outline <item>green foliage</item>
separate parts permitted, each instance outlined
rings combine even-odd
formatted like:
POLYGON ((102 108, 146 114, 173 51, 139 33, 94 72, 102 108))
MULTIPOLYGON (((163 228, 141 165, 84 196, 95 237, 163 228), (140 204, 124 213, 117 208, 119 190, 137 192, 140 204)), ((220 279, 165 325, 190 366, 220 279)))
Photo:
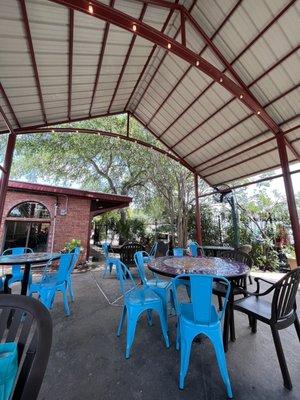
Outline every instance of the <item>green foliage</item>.
POLYGON ((64 249, 62 251, 66 252, 70 252, 76 248, 77 247, 81 247, 81 241, 78 239, 73 239, 69 242, 66 242, 65 245, 64 249))

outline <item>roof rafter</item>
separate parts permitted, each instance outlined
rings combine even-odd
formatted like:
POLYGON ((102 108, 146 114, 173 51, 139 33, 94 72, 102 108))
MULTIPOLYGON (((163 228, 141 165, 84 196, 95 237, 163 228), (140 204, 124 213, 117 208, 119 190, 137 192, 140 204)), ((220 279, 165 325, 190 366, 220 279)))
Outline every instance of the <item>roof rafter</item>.
POLYGON ((2 92, 2 94, 6 102, 10 112, 12 115, 15 121, 19 128, 21 127, 21 126, 18 120, 11 104, 7 95, 1 82, 0 83, 0 92, 2 92))
MULTIPOLYGON (((249 89, 261 79, 264 77, 274 69, 297 51, 299 50, 300 46, 299 44, 297 47, 293 49, 285 55, 282 59, 278 60, 253 81, 247 86, 248 88, 249 89)), ((202 126, 207 122, 219 112, 221 111, 235 99, 236 98, 231 98, 230 100, 225 103, 218 109, 212 114, 210 115, 189 132, 176 143, 172 146, 172 148, 177 146, 179 144, 194 132, 202 126)), ((185 156, 186 157, 189 155, 185 156)))
MULTIPOLYGON (((204 147, 225 134, 229 131, 235 128, 250 118, 255 114, 251 113, 242 119, 238 121, 233 125, 227 128, 218 134, 214 137, 210 139, 195 149, 191 151, 183 157, 184 159, 195 153, 204 147)), ((263 106, 265 108, 271 105, 283 97, 287 95, 291 92, 295 90, 299 87, 299 84, 294 87, 292 87, 267 103, 263 106)))
MULTIPOLYGON (((136 35, 133 35, 127 52, 125 58, 121 71, 119 75, 117 83, 114 91, 111 100, 108 110, 108 112, 110 112, 116 95, 119 88, 119 86, 123 77, 131 52, 137 37, 136 35)), ((147 8, 147 4, 144 4, 141 11, 139 18, 139 20, 142 20, 143 19, 147 8)))
MULTIPOLYGON (((135 112, 145 95, 159 70, 164 61, 168 54, 168 50, 167 52, 166 50, 163 56, 159 62, 148 82, 144 90, 137 103, 132 112, 135 112)), ((176 31, 175 35, 172 37, 175 39, 179 33, 180 31, 180 26, 176 31)), ((191 9, 193 8, 196 3, 196 0, 194 0, 190 8, 191 9)), ((147 122, 146 127, 148 127, 149 123, 148 124, 147 122)))
POLYGON ((36 61, 35 55, 32 38, 30 28, 28 16, 26 7, 25 0, 20 0, 22 16, 28 45, 32 64, 33 67, 36 84, 37 89, 40 102, 41 109, 44 121, 47 125, 47 120, 44 102, 42 92, 39 75, 38 69, 36 61))
MULTIPOLYGON (((155 112, 153 114, 150 119, 147 123, 147 126, 150 125, 153 120, 164 105, 172 95, 177 88, 190 71, 193 67, 192 65, 188 67, 188 68, 180 78, 172 89, 168 94, 167 96, 159 106, 155 112)), ((213 40, 217 34, 218 34, 225 24, 230 18, 235 11, 240 5, 243 0, 239 0, 231 10, 226 16, 223 21, 218 28, 211 37, 210 39, 213 40)), ((206 49, 207 49, 208 45, 206 44, 200 52, 199 55, 201 56, 206 49)), ((172 146, 172 148, 174 147, 176 146, 172 146)))
MULTIPOLYGON (((109 30, 110 25, 109 22, 106 22, 103 34, 102 41, 101 50, 100 50, 98 62, 93 91, 92 97, 89 110, 89 115, 91 118, 92 114, 92 110, 95 97, 98 85, 100 75, 102 66, 103 59, 107 41, 109 30)), ((110 0, 110 7, 114 7, 115 0, 110 0)))
MULTIPOLYGON (((156 43, 152 48, 152 49, 142 70, 135 84, 133 89, 125 106, 125 110, 127 110, 132 98, 133 97, 136 90, 151 60, 155 51, 158 46, 156 43)), ((167 27, 172 16, 174 12, 174 10, 171 10, 168 15, 168 16, 165 21, 161 30, 161 32, 164 32, 167 27)))
MULTIPOLYGON (((195 166, 195 168, 198 168, 208 163, 217 158, 224 156, 224 155, 229 153, 234 150, 238 149, 239 147, 252 142, 252 141, 261 137, 270 132, 269 131, 268 129, 264 131, 263 131, 241 143, 239 143, 223 152, 216 155, 212 158, 201 163, 195 166)), ((227 157, 227 158, 216 162, 210 165, 211 166, 206 166, 205 168, 201 169, 201 172, 205 171, 205 170, 220 164, 221 163, 226 160, 236 156, 240 154, 241 153, 237 153, 227 157)), ((294 116, 285 121, 280 124, 280 127, 286 124, 291 122, 300 117, 300 114, 298 114, 294 116)))
POLYGON ((70 9, 69 12, 69 62, 68 89, 68 116, 69 120, 71 120, 71 116, 72 96, 72 85, 73 65, 73 54, 74 24, 74 10, 70 9))
MULTIPOLYGON (((214 44, 208 37, 198 23, 193 19, 194 23, 198 28, 201 35, 206 42, 209 47, 214 51, 217 56, 226 67, 222 72, 225 73, 228 69, 231 73, 238 81, 244 89, 247 94, 253 97, 254 100, 261 106, 260 104, 249 89, 238 75, 233 68, 233 64, 262 36, 262 32, 255 36, 252 40, 230 63, 225 59, 221 53, 214 44)), ((189 108, 193 106, 206 92, 208 90, 204 90, 173 122, 165 129, 161 135, 162 136, 187 112, 189 108)), ((266 32, 287 10, 294 4, 295 0, 292 0, 280 11, 264 29, 263 32, 266 32)), ((176 143, 172 146, 175 147, 202 126, 206 122, 212 117, 210 116, 205 120, 203 121, 189 132, 176 143)), ((272 129, 271 129, 274 133, 278 133, 278 126, 272 129)), ((208 89, 212 87, 215 82, 213 81, 208 85, 208 89)), ((240 96, 244 96, 244 93, 240 92, 240 96)), ((230 101, 226 103, 228 104, 234 99, 230 99, 230 101)), ((226 104, 219 109, 223 109, 226 104)))

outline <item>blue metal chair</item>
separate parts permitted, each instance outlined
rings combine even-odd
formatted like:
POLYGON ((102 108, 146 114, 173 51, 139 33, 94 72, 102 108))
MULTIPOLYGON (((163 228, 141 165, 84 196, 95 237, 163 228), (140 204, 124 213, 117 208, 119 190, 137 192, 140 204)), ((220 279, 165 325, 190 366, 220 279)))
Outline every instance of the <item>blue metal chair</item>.
POLYGON ((204 252, 202 246, 201 246, 196 242, 191 242, 189 245, 189 249, 192 256, 193 257, 197 257, 199 253, 199 248, 200 250, 200 255, 203 256, 204 256, 204 252))
POLYGON ((29 288, 29 296, 32 296, 33 293, 38 293, 40 301, 49 309, 51 309, 55 298, 56 292, 61 292, 63 296, 64 307, 65 313, 68 317, 70 315, 70 311, 68 303, 67 295, 68 275, 71 267, 74 254, 70 253, 66 253, 61 256, 58 269, 55 274, 49 274, 49 268, 54 260, 50 260, 45 267, 42 277, 40 282, 36 283, 32 283, 29 288))
POLYGON ((67 282, 67 286, 71 300, 73 303, 74 301, 73 282, 72 281, 72 273, 78 261, 80 254, 80 248, 79 246, 70 252, 74 255, 73 256, 68 273, 67 282))
POLYGON ((145 268, 144 257, 145 251, 139 251, 134 254, 134 259, 136 266, 138 270, 139 276, 143 284, 144 285, 150 287, 154 292, 158 294, 162 301, 164 311, 166 320, 168 315, 167 309, 168 303, 170 300, 170 293, 171 281, 163 280, 159 279, 156 274, 152 272, 153 279, 147 279, 145 272, 145 268))
POLYGON ((156 257, 157 250, 158 244, 156 241, 151 248, 149 252, 150 253, 144 252, 145 253, 143 257, 144 257, 144 263, 146 264, 148 263, 156 257))
POLYGON ((109 247, 110 247, 109 243, 105 242, 102 245, 102 249, 104 254, 104 258, 105 268, 102 276, 104 279, 109 269, 109 271, 110 275, 112 271, 112 269, 115 265, 115 258, 109 256, 109 247))
POLYGON ((222 336, 221 321, 224 315, 225 309, 230 291, 230 283, 226 278, 208 275, 192 274, 184 274, 172 279, 172 291, 177 317, 177 331, 176 348, 180 350, 180 363, 179 388, 183 390, 185 377, 187 373, 189 362, 192 341, 197 335, 202 334, 206 335, 211 341, 214 347, 221 375, 226 387, 228 397, 233 398, 226 362, 222 336), (222 311, 218 313, 215 306, 212 301, 212 292, 214 280, 222 281, 227 288, 227 290, 222 311), (177 294, 177 288, 182 284, 184 279, 189 279, 190 283, 191 297, 190 302, 186 303, 180 303, 177 294))
MULTIPOLYGON (((13 283, 20 282, 23 280, 23 274, 24 274, 21 268, 21 265, 13 265, 11 275, 12 273, 12 277, 9 281, 9 286, 13 284, 13 283)), ((13 248, 9 248, 4 251, 3 251, 2 255, 22 255, 26 253, 33 253, 33 249, 26 247, 17 247, 13 248)), ((32 274, 30 272, 29 280, 29 284, 32 280, 32 274)))
POLYGON ((139 288, 136 285, 129 270, 124 263, 117 259, 115 261, 118 278, 120 282, 120 286, 124 301, 124 303, 120 321, 118 327, 117 336, 120 336, 124 320, 127 312, 127 329, 126 348, 125 357, 129 359, 132 345, 134 340, 136 325, 139 318, 144 312, 147 312, 147 317, 149 325, 152 325, 151 311, 156 311, 160 319, 161 327, 166 346, 168 349, 170 345, 167 330, 167 324, 164 313, 161 299, 156 293, 147 286, 139 288), (131 287, 129 291, 126 291, 125 283, 129 283, 131 287))
POLYGON ((175 247, 177 248, 173 248, 173 255, 176 257, 183 257, 184 253, 184 249, 183 248, 175 247))

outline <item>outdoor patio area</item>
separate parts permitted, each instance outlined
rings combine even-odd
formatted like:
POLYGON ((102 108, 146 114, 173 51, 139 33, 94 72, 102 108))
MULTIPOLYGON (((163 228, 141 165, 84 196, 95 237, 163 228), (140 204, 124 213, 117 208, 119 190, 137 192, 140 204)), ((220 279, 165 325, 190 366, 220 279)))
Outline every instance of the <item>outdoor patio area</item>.
MULTIPOLYGON (((124 357, 126 329, 119 339, 116 334, 121 311, 121 300, 114 302, 119 296, 118 283, 114 276, 101 279, 102 270, 98 268, 88 271, 74 274, 74 285, 76 300, 72 305, 72 316, 65 317, 61 299, 58 295, 52 314, 54 327, 52 348, 49 362, 39 399, 49 400, 56 399, 94 399, 113 400, 121 398, 125 400, 146 399, 180 399, 184 400, 195 399, 216 400, 226 398, 224 387, 220 376, 213 349, 208 339, 193 345, 190 364, 184 391, 178 390, 179 353, 175 349, 175 319, 173 315, 169 320, 171 347, 166 349, 163 342, 158 321, 155 316, 153 327, 148 327, 144 316, 138 324, 130 360, 124 357)), ((282 378, 269 326, 258 323, 258 331, 255 335, 250 332, 247 318, 236 311, 236 342, 230 344, 226 356, 235 399, 242 400, 286 399, 295 400, 299 398, 300 389, 299 372, 300 368, 299 343, 293 326, 283 331, 282 342, 294 387, 291 393, 282 386, 282 378)), ((249 290, 254 291, 256 285, 250 285, 249 290)), ((298 290, 298 303, 300 299, 300 291, 298 290)), ((277 280, 280 275, 273 274, 277 280)))

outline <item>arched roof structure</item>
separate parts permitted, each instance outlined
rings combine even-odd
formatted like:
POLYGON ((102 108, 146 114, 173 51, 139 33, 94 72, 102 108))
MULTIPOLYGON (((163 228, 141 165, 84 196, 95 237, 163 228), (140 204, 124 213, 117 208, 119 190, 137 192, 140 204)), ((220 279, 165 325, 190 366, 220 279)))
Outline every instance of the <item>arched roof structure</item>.
MULTIPOLYGON (((213 186, 226 183, 279 167, 280 161, 277 149, 276 136, 283 134, 289 162, 300 161, 300 109, 299 1, 235 0, 226 1, 185 0, 107 0, 99 1, 73 0, 0 0, 0 55, 0 104, 14 132, 31 132, 50 125, 127 112, 134 117, 191 169, 213 186)), ((0 130, 5 133, 6 125, 1 122, 0 130)))

